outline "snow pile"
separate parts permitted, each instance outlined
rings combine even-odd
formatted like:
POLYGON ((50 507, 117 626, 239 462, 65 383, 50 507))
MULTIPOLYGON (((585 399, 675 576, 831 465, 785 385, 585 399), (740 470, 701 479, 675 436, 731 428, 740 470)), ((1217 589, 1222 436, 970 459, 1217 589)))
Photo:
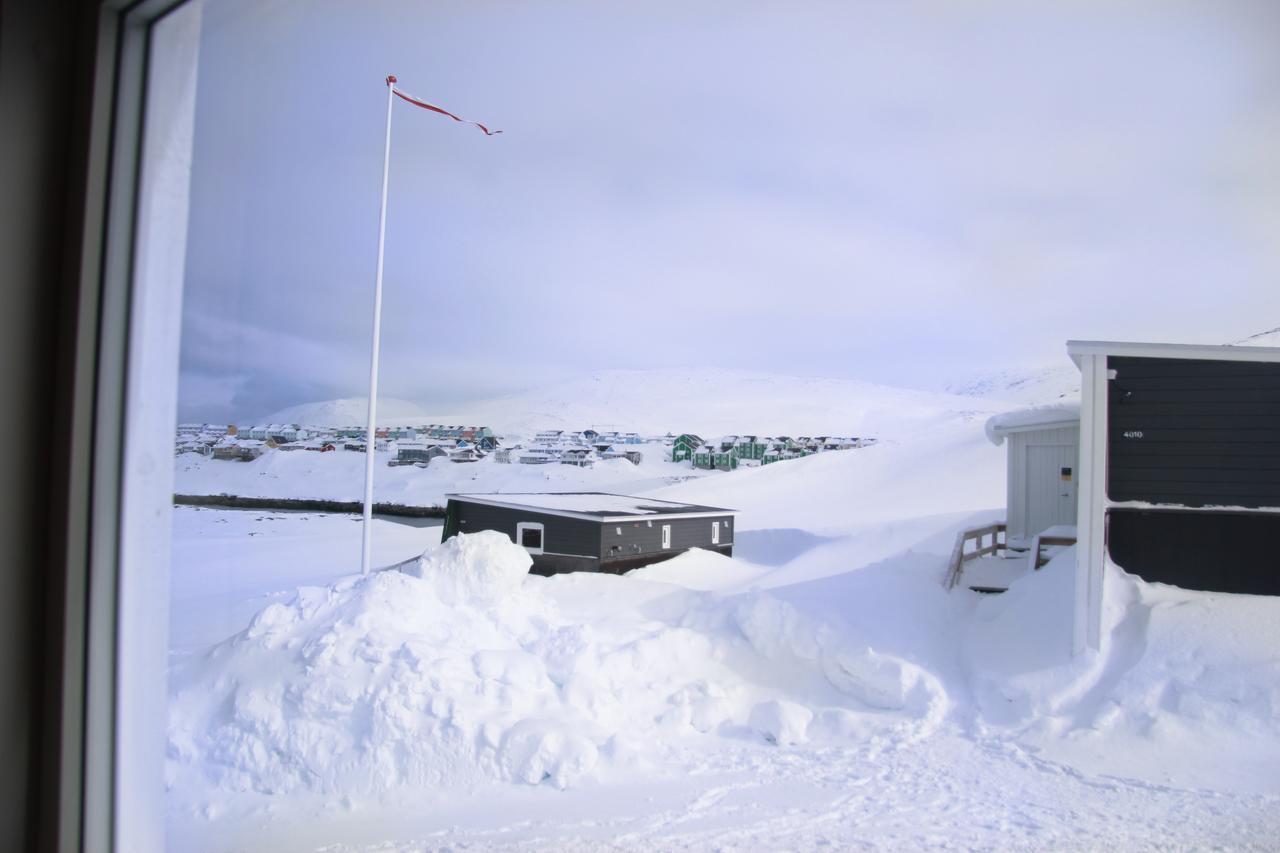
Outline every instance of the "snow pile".
POLYGON ((840 642, 827 626, 806 618, 792 606, 759 592, 732 598, 606 574, 530 578, 528 555, 500 534, 488 532, 451 538, 402 571, 386 571, 320 588, 303 588, 290 603, 274 603, 261 611, 244 632, 176 666, 172 679, 169 776, 172 790, 208 803, 235 792, 274 794, 302 791, 359 798, 395 791, 462 787, 490 780, 568 787, 603 765, 629 766, 663 761, 683 738, 710 734, 787 745, 818 738, 849 738, 873 725, 909 735, 934 726, 948 702, 938 683, 907 662, 840 642), (574 616, 574 599, 595 604, 596 619, 574 616))
POLYGON ((403 572, 427 581, 438 598, 446 604, 496 605, 517 595, 533 563, 526 549, 517 547, 503 534, 492 531, 483 531, 470 535, 460 535, 452 538, 399 569, 403 572))
POLYGON ((981 599, 965 634, 964 649, 977 711, 985 724, 1011 729, 1043 753, 1079 767, 1176 784, 1274 792, 1274 768, 1280 765, 1280 605, 1271 597, 1206 593, 1147 583, 1110 563, 1107 570, 1103 649, 1072 659, 1070 610, 1062 604, 1073 596, 1074 549, 1067 549, 1039 571, 1016 581, 1006 594, 981 599))
POLYGON ((749 720, 749 726, 771 742, 781 745, 801 744, 807 742, 807 730, 814 716, 812 711, 806 707, 786 700, 771 700, 757 705, 752 709, 749 720))

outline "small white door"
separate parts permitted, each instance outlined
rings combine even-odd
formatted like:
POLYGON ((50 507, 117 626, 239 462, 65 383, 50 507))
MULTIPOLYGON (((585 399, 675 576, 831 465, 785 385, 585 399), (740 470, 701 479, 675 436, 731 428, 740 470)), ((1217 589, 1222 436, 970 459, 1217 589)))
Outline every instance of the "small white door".
POLYGON ((712 522, 711 538, 712 544, 719 544, 720 540, 720 522, 712 522))
POLYGON ((661 531, 661 545, 662 549, 671 549, 671 525, 667 524, 662 526, 661 531))
POLYGON ((1027 536, 1032 536, 1054 525, 1075 525, 1077 517, 1076 486, 1078 473, 1077 448, 1072 445, 1031 445, 1026 448, 1026 464, 1027 536))

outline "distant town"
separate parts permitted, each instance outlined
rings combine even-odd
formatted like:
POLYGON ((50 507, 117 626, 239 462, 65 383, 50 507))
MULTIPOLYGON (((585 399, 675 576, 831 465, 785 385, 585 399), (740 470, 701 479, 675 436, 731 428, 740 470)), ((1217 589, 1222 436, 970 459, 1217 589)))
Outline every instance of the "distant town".
MULTIPOLYGON (((492 456, 492 463, 535 465, 559 464, 590 468, 602 460, 626 460, 638 466, 647 455, 699 469, 730 471, 742 467, 756 467, 823 453, 861 448, 877 443, 877 438, 853 436, 789 436, 729 435, 710 440, 692 433, 645 436, 635 432, 546 430, 508 444, 489 427, 431 424, 407 427, 380 427, 375 432, 375 450, 391 454, 388 465, 426 467, 435 460, 470 464, 492 456)), ((365 452, 367 431, 362 427, 320 428, 288 423, 250 426, 186 423, 178 425, 174 452, 199 454, 216 460, 250 462, 272 452, 331 452, 339 450, 365 452)))

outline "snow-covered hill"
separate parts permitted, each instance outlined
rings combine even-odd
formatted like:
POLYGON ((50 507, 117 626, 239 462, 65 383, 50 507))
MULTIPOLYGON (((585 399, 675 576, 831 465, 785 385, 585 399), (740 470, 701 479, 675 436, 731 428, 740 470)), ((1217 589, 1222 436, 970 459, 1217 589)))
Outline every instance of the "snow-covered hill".
POLYGON ((857 380, 801 377, 733 370, 696 368, 686 369, 600 371, 580 379, 457 407, 459 411, 447 417, 434 413, 428 420, 489 425, 503 433, 526 435, 541 429, 623 429, 655 434, 692 432, 705 436, 744 433, 802 435, 826 434, 879 436, 897 434, 953 417, 1000 410, 1004 405, 951 394, 896 388, 857 380))
POLYGON ((1027 406, 1045 404, 1079 397, 1080 375, 1078 369, 1069 362, 1061 364, 1035 368, 1018 368, 974 374, 953 378, 944 385, 944 391, 953 394, 1016 403, 1027 406))
MULTIPOLYGON (((353 397, 295 405, 262 417, 258 422, 265 424, 295 424, 320 427, 342 427, 365 424, 367 417, 368 397, 353 397)), ((401 399, 380 397, 378 408, 378 424, 421 423, 429 416, 419 404, 401 399)))

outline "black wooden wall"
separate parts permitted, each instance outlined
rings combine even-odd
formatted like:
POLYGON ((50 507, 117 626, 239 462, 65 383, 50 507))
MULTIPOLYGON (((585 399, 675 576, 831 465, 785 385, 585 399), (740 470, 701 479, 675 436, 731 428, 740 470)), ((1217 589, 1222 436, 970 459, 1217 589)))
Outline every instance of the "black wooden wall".
POLYGON ((468 533, 489 530, 501 532, 515 540, 518 522, 535 522, 544 524, 544 555, 535 555, 535 572, 599 569, 610 563, 606 570, 619 571, 670 557, 691 548, 707 548, 731 555, 735 523, 732 516, 664 519, 660 516, 610 523, 572 518, 529 510, 491 506, 452 500, 448 503, 443 538, 447 539, 459 532, 468 533), (662 549, 662 526, 668 524, 672 529, 670 549, 662 549), (719 543, 712 544, 712 522, 720 523, 719 543), (569 555, 591 559, 591 563, 578 559, 559 559, 557 555, 569 555))
POLYGON ((1280 514, 1113 509, 1108 514, 1108 547, 1111 558, 1124 569, 1149 581, 1166 583, 1189 589, 1237 593, 1280 595, 1280 514))
POLYGON ((732 516, 666 519, 656 516, 651 519, 606 523, 603 528, 603 556, 605 560, 634 558, 638 556, 662 553, 668 557, 691 548, 731 548, 733 541, 733 523, 732 516), (672 528, 671 548, 665 551, 661 547, 661 527, 667 524, 672 528), (719 545, 712 545, 712 522, 720 522, 719 545))
POLYGON ((1107 366, 1117 372, 1108 389, 1109 426, 1107 487, 1113 501, 1140 501, 1197 506, 1280 507, 1280 363, 1125 357, 1109 357, 1107 366))
POLYGON ((493 530, 505 533, 514 541, 518 522, 535 522, 544 524, 543 551, 559 554, 577 555, 595 558, 600 557, 600 524, 596 522, 524 510, 455 501, 450 501, 446 522, 445 539, 455 532, 473 533, 483 530, 493 530))

